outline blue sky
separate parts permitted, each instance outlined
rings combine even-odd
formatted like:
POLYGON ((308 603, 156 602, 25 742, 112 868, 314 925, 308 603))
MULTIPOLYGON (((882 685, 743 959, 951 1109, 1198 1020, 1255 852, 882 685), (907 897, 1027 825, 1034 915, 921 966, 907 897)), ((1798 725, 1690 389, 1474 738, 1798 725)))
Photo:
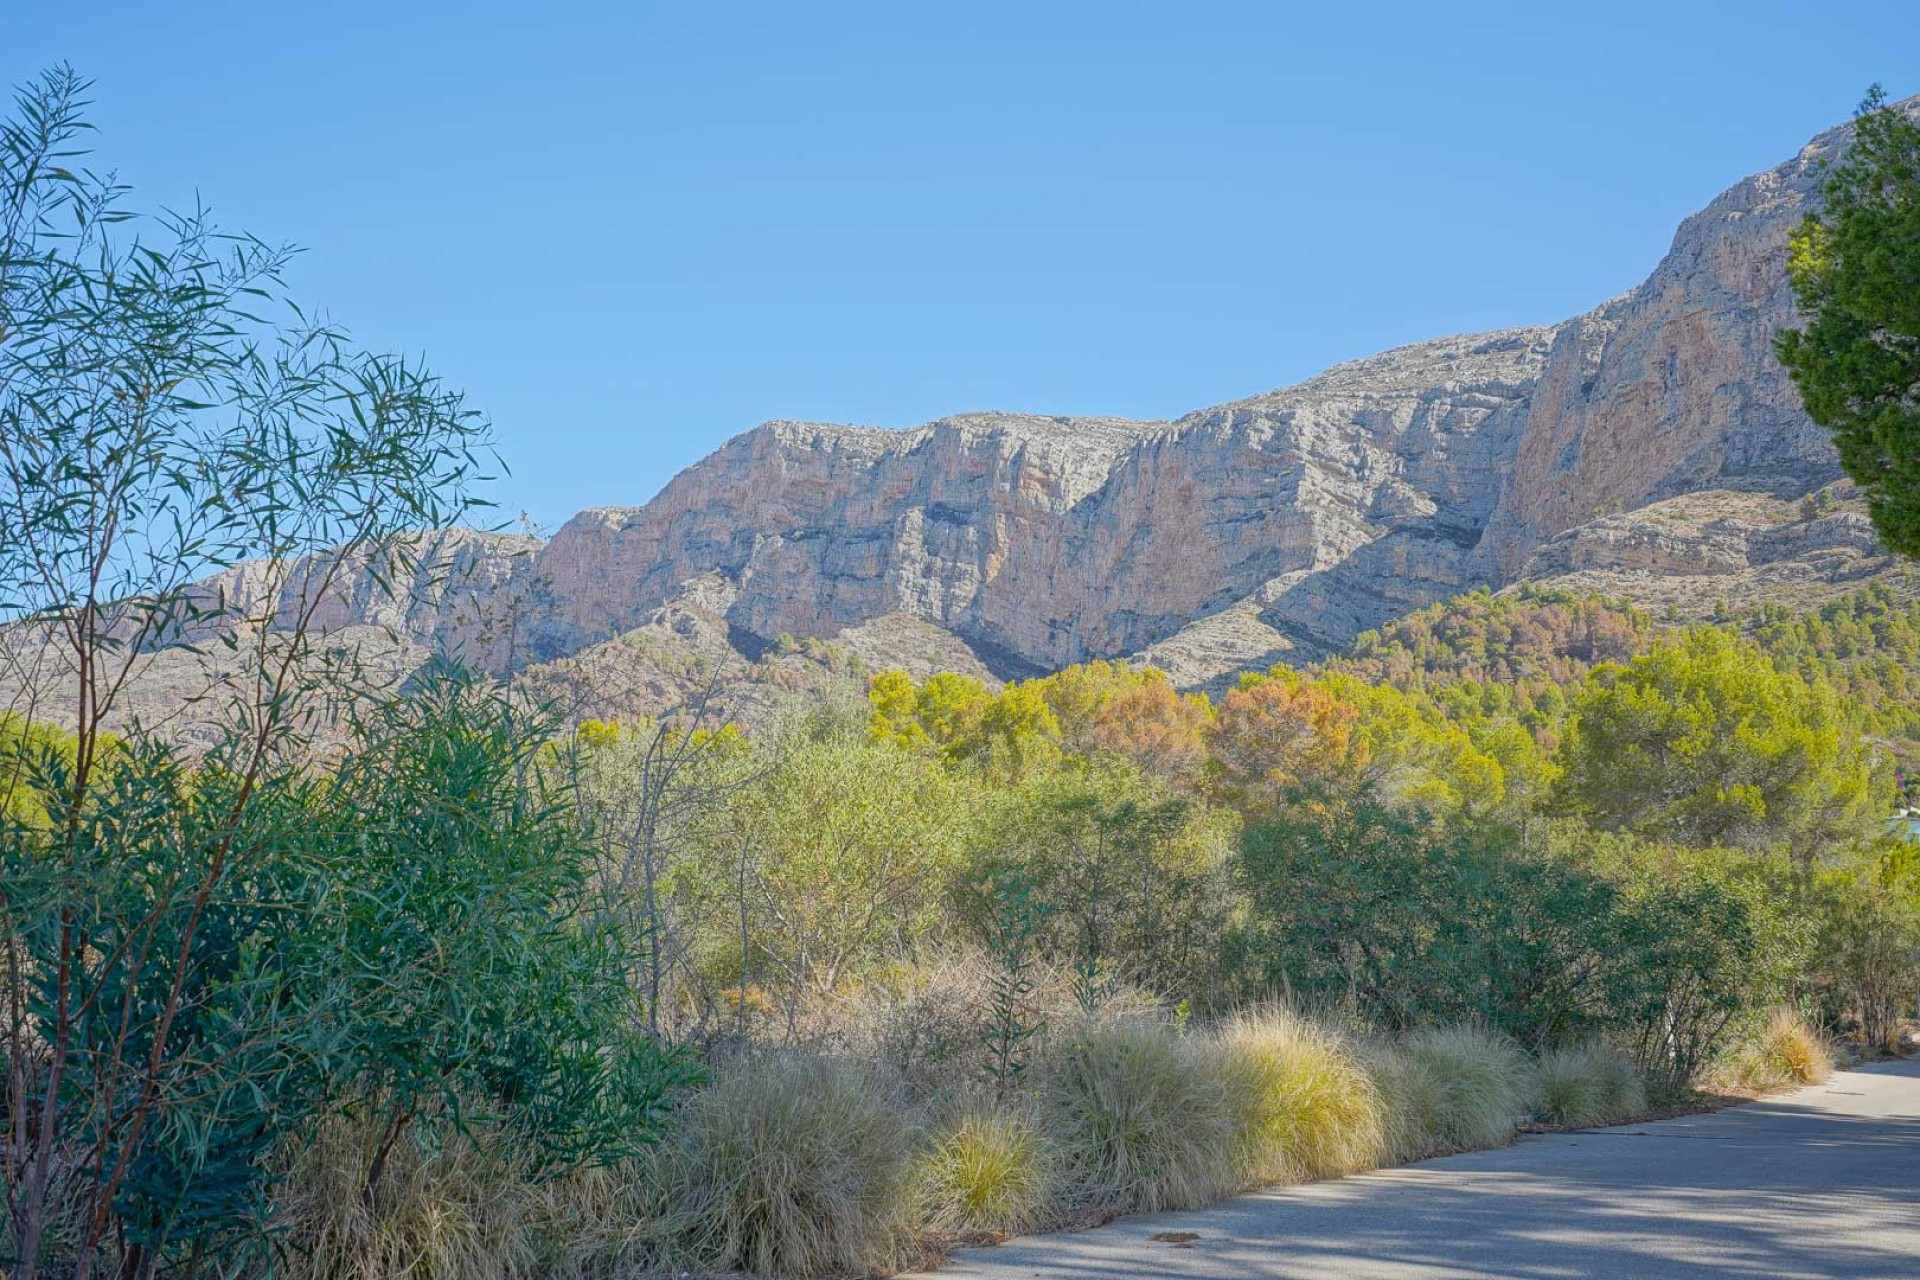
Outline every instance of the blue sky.
POLYGON ((581 506, 636 503, 730 435, 774 416, 903 426, 976 408, 1161 417, 1296 381, 1335 361, 1446 332, 1564 319, 1638 282, 1663 252, 1680 217, 1846 116, 1872 81, 1900 97, 1920 89, 1911 0, 1815 8, 1802 3, 1281 3, 653 4, 48 2, 0 5, 0 73, 13 84, 62 59, 96 80, 98 150, 148 205, 205 199, 228 225, 306 246, 293 285, 370 345, 420 354, 490 413, 513 475, 495 488, 503 512, 555 525, 581 506))

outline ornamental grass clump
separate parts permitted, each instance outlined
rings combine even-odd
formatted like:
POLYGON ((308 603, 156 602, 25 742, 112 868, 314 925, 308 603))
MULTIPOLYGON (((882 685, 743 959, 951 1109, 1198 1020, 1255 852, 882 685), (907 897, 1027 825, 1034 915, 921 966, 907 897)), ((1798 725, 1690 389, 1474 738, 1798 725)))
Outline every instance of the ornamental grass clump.
POLYGON ((1233 1118, 1224 1083, 1209 1057, 1163 1021, 1146 1018, 1130 1018, 1088 1028, 1060 1046, 1047 1071, 1044 1105, 1049 1140, 1060 1154, 1069 1202, 1079 1211, 1112 1214, 1191 1208, 1238 1189, 1233 1118))
POLYGON ((1051 1214, 1057 1177, 1045 1135, 1027 1109, 1013 1104, 980 1105, 964 1110, 936 1131, 921 1160, 917 1179, 924 1226, 945 1234, 1006 1236, 1043 1227, 1051 1214))
POLYGON ((1570 1127, 1587 1127, 1623 1123, 1646 1109, 1646 1089, 1640 1073, 1628 1059, 1609 1045, 1599 1041, 1548 1051, 1539 1059, 1534 1115, 1544 1123, 1570 1127))
POLYGON ((1830 1078, 1835 1068, 1832 1050, 1823 1036, 1806 1019, 1790 1008, 1776 1009, 1761 1027, 1735 1051, 1728 1063, 1717 1074, 1721 1083, 1751 1091, 1765 1091, 1822 1083, 1830 1078))
POLYGON ((1210 1047, 1209 1061, 1223 1082, 1236 1131, 1234 1155, 1239 1182, 1250 1185, 1334 1177, 1377 1166, 1385 1155, 1386 1128, 1383 1103, 1375 1084, 1351 1045, 1337 1033, 1279 1006, 1241 1013, 1219 1030, 1210 1047))
POLYGON ((302 1144, 276 1189, 275 1217, 289 1245, 284 1272, 295 1280, 382 1280, 402 1276, 431 1280, 513 1280, 534 1275, 540 1251, 534 1218, 535 1198, 525 1173, 497 1143, 483 1144, 457 1135, 431 1152, 407 1136, 390 1146, 377 1180, 369 1185, 369 1174, 386 1138, 387 1126, 378 1112, 364 1111, 354 1116, 336 1115, 319 1124, 310 1142, 302 1144))
POLYGON ((1376 1051, 1372 1064, 1375 1078, 1387 1102, 1389 1147, 1396 1161, 1416 1160, 1439 1153, 1503 1146, 1513 1140, 1533 1087, 1532 1068, 1524 1053, 1509 1040, 1468 1025, 1417 1030, 1399 1045, 1376 1051))
POLYGON ((751 1054, 719 1069, 711 1085, 688 1098, 678 1117, 680 1129, 653 1161, 673 1258, 696 1267, 795 1277, 867 1273, 887 1267, 902 1241, 911 1208, 911 1164, 915 1135, 911 1119, 891 1084, 872 1071, 843 1062, 804 1054, 751 1054))

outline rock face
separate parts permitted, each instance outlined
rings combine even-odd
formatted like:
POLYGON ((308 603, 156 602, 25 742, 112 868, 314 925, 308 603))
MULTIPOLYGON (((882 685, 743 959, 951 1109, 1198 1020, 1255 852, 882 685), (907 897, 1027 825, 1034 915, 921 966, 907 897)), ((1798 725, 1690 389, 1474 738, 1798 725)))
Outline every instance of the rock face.
MULTIPOLYGON (((1019 675, 1098 656, 1140 656, 1192 686, 1280 658, 1316 658, 1393 617, 1473 588, 1552 578, 1697 613, 1715 600, 1815 598, 1894 571, 1843 487, 1835 455, 1771 354, 1772 335, 1794 318, 1785 264, 1787 234, 1818 196, 1822 162, 1846 142, 1845 127, 1819 137, 1788 163, 1738 183, 1679 228, 1670 251, 1640 287, 1566 323, 1424 342, 1338 366, 1302 384, 1159 423, 980 412, 903 430, 774 421, 746 433, 682 473, 645 506, 585 510, 545 542, 456 531, 423 543, 418 588, 394 604, 349 572, 320 615, 327 626, 386 625, 423 648, 456 649, 493 670, 583 674, 651 654, 640 684, 668 688, 680 648, 760 657, 779 636, 834 640, 855 657, 1019 675)), ((218 585, 243 594, 256 579, 244 566, 218 585)))

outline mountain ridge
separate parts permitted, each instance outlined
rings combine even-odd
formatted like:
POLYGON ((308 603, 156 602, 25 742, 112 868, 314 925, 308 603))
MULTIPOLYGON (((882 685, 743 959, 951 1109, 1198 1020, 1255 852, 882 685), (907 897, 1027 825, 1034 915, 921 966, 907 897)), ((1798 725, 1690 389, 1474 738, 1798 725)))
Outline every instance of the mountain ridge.
POLYGON ((1808 419, 1771 349, 1773 334, 1795 318, 1785 267, 1787 233, 1816 202, 1824 164, 1846 141, 1848 124, 1816 137, 1785 163, 1737 182, 1679 225, 1669 249, 1643 283, 1567 321, 1428 339, 1343 362, 1297 383, 1159 421, 1000 412, 961 413, 904 429, 776 420, 745 431, 676 475, 646 504, 584 509, 544 540, 463 530, 431 537, 426 558, 440 585, 383 605, 364 582, 349 582, 321 616, 328 627, 384 626, 420 650, 453 650, 500 676, 526 676, 643 631, 724 660, 756 656, 782 637, 845 642, 866 661, 956 665, 1013 677, 1103 656, 1158 663, 1185 686, 1213 686, 1246 668, 1323 657, 1383 623, 1472 589, 1564 581, 1681 612, 1716 594, 1736 605, 1799 591, 1810 604, 1896 570, 1874 539, 1825 433, 1808 419))

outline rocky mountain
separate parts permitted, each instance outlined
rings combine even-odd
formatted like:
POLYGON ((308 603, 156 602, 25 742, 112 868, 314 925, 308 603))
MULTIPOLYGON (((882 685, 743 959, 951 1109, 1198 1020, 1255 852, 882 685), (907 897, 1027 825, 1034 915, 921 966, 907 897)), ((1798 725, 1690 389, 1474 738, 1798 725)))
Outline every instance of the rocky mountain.
POLYGON ((546 540, 458 531, 434 539, 421 558, 435 570, 396 604, 353 577, 324 615, 333 627, 383 626, 420 651, 452 649, 497 672, 576 689, 580 705, 609 705, 591 691, 625 680, 636 692, 609 704, 623 713, 670 703, 702 655, 774 661, 827 641, 834 662, 1019 675, 1096 657, 1128 656, 1162 665, 1183 685, 1207 685, 1249 667, 1320 657, 1385 621, 1474 587, 1549 580, 1610 591, 1685 616, 1766 600, 1813 601, 1901 571, 1876 543, 1824 432, 1806 417, 1770 343, 1794 313, 1785 271, 1787 234, 1817 198, 1824 164, 1849 136, 1845 126, 1818 137, 1787 163, 1738 183, 1680 226, 1668 253, 1642 285, 1562 324, 1439 339, 1348 362, 1297 385, 1159 422, 974 412, 903 430, 780 421, 754 428, 683 472, 644 506, 584 510, 546 540))

